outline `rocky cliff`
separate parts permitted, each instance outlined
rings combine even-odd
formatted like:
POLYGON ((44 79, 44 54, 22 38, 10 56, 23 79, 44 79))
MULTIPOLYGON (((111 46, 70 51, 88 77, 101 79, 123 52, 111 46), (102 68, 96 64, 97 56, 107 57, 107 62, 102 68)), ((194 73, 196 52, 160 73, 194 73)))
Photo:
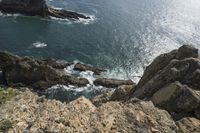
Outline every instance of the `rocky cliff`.
MULTIPOLYGON (((68 103, 63 103, 59 101, 47 99, 43 96, 38 96, 37 93, 26 88, 12 89, 0 89, 0 131, 4 132, 15 133, 27 132, 34 133, 75 133, 73 132, 84 133, 141 133, 200 133, 200 87, 199 82, 200 60, 198 54, 198 49, 188 45, 184 45, 178 49, 171 52, 160 55, 147 67, 141 79, 137 85, 133 84, 128 84, 130 81, 119 81, 112 79, 98 79, 98 83, 105 85, 110 85, 112 82, 112 87, 116 88, 114 92, 110 91, 103 94, 99 95, 92 99, 87 99, 83 96, 75 100, 68 103)), ((18 71, 27 70, 22 72, 25 74, 29 72, 35 72, 31 70, 37 67, 36 72, 42 65, 49 68, 46 70, 56 71, 55 74, 68 64, 66 62, 61 65, 56 64, 54 60, 44 60, 42 61, 19 57, 3 52, 0 55, 0 66, 3 71, 3 75, 8 86, 19 83, 19 78, 9 78, 12 77, 16 77, 16 75, 12 76, 13 69, 18 71)), ((22 73, 17 75, 22 77, 24 86, 28 85, 24 80, 29 77, 23 77, 22 73)), ((87 68, 91 68, 91 66, 80 65, 84 68, 78 70, 84 71, 87 68)), ((42 78, 45 83, 50 83, 53 81, 42 78)), ((66 79, 66 80, 67 85, 72 83, 66 79)), ((32 83, 28 86, 32 87, 32 83)), ((30 76, 31 78, 36 77, 30 76)), ((40 72, 44 70, 43 68, 40 72)))

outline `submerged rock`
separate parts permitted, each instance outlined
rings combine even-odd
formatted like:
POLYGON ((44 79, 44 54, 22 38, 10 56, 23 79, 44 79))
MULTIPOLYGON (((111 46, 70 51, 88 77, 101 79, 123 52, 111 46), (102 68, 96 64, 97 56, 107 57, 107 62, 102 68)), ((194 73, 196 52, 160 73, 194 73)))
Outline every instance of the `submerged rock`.
POLYGON ((19 13, 27 15, 35 16, 48 17, 54 17, 58 18, 67 19, 77 20, 80 18, 87 19, 91 18, 86 16, 75 12, 63 10, 64 9, 55 9, 51 7, 48 7, 45 1, 46 0, 1 0, 0 3, 0 11, 2 11, 4 13, 19 13))
POLYGON ((31 58, 27 57, 24 57, 24 58, 10 54, 6 52, 0 52, 0 62, 4 77, 8 86, 23 86, 32 88, 37 89, 45 89, 57 84, 83 86, 87 85, 89 83, 87 79, 75 77, 67 75, 64 74, 62 70, 59 70, 68 64, 62 62, 58 62, 46 60, 40 61, 42 60, 35 60, 31 58), (60 68, 59 69, 55 69, 58 68, 60 68))
POLYGON ((134 85, 135 83, 131 80, 123 80, 113 79, 99 78, 100 79, 96 79, 94 82, 95 85, 98 86, 102 86, 110 88, 116 88, 122 85, 134 85))

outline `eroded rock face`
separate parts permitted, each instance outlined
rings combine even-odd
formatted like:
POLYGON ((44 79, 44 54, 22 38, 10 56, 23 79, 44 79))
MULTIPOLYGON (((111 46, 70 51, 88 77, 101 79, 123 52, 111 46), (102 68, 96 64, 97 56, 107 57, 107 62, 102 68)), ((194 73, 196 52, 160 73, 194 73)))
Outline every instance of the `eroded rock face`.
POLYGON ((98 80, 97 78, 94 82, 95 85, 98 86, 102 86, 110 88, 116 88, 122 85, 134 85, 135 83, 131 80, 121 80, 113 79, 99 78, 98 80))
POLYGON ((148 100, 152 100, 155 105, 161 108, 168 110, 172 114, 179 119, 186 116, 195 116, 195 111, 199 109, 200 103, 200 84, 199 80, 200 74, 200 61, 198 57, 198 49, 186 45, 184 45, 178 49, 166 54, 163 54, 157 57, 146 69, 142 78, 137 85, 136 90, 132 93, 132 97, 136 97, 142 99, 148 100))
POLYGON ((2 106, 0 106, 0 120, 5 118, 12 122, 12 127, 8 132, 21 132, 42 133, 49 132, 58 133, 75 132, 84 133, 86 132, 91 133, 96 132, 101 133, 110 132, 108 133, 125 132, 129 132, 133 133, 144 132, 152 133, 156 132, 169 133, 175 133, 177 129, 175 123, 171 118, 169 114, 165 111, 157 108, 150 102, 146 102, 135 99, 129 100, 131 101, 125 103, 117 102, 108 102, 99 107, 95 107, 87 98, 81 97, 67 104, 54 100, 48 100, 43 97, 39 97, 35 94, 27 90, 26 91, 16 96, 14 99, 2 106))
POLYGON ((178 127, 179 127, 178 133, 199 133, 200 131, 200 120, 195 118, 189 117, 185 118, 184 118, 176 122, 178 127))
POLYGON ((58 18, 67 19, 78 20, 79 18, 88 19, 90 18, 86 16, 75 12, 63 10, 64 9, 55 9, 47 6, 45 0, 1 0, 0 3, 0 11, 2 11, 4 13, 19 13, 27 15, 35 16, 50 17, 54 17, 58 18))
POLYGON ((184 45, 178 49, 166 54, 163 54, 157 57, 146 69, 143 76, 142 77, 137 86, 138 90, 137 88, 136 92, 132 95, 141 98, 150 98, 156 91, 165 86, 176 81, 178 81, 182 83, 182 84, 186 84, 193 88, 194 88, 198 89, 200 85, 198 83, 200 82, 195 82, 199 77, 200 62, 198 58, 198 49, 195 48, 190 46, 184 45))
POLYGON ((124 85, 120 86, 116 89, 115 90, 111 96, 110 100, 113 101, 120 101, 127 100, 129 97, 129 95, 133 89, 134 89, 135 85, 124 85))
POLYGON ((187 113, 191 113, 195 110, 197 110, 200 105, 200 91, 197 91, 193 90, 187 86, 180 84, 177 80, 177 82, 171 84, 163 88, 162 88, 155 93, 154 94, 152 98, 153 103, 157 106, 161 107, 171 112, 187 113))
POLYGON ((89 83, 87 79, 74 77, 73 76, 65 75, 62 70, 59 70, 69 64, 66 63, 53 61, 54 60, 49 60, 43 61, 39 60, 35 60, 31 58, 27 57, 24 58, 20 57, 4 52, 0 52, 0 62, 4 77, 8 86, 21 86, 30 87, 36 89, 45 89, 54 85, 58 84, 69 85, 69 84, 77 86, 84 86, 89 83))

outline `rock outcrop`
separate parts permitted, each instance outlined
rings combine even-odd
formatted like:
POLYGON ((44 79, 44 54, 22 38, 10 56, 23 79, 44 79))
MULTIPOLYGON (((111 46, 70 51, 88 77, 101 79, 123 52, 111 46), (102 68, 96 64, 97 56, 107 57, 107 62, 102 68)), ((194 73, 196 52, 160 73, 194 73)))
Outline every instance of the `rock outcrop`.
POLYGON ((27 15, 35 16, 48 17, 53 17, 65 19, 78 20, 79 18, 88 19, 90 18, 86 16, 85 15, 70 11, 68 11, 61 9, 55 9, 51 7, 48 7, 45 1, 46 0, 1 0, 0 3, 0 11, 2 11, 4 13, 19 13, 27 15))
POLYGON ((87 64, 76 63, 74 67, 74 70, 83 71, 91 71, 95 73, 93 74, 99 75, 103 72, 107 71, 106 70, 93 67, 94 66, 85 65, 87 64))
POLYGON ((100 79, 96 79, 94 82, 95 85, 98 86, 103 86, 109 88, 116 88, 122 85, 135 85, 135 83, 131 80, 124 80, 112 79, 102 78, 98 78, 100 79))
POLYGON ((31 58, 27 57, 21 57, 10 54, 6 52, 0 52, 0 68, 2 69, 4 78, 5 78, 6 84, 6 85, 15 87, 19 86, 20 87, 25 86, 23 87, 28 87, 36 89, 45 89, 57 84, 70 85, 81 86, 85 86, 89 83, 87 79, 81 78, 76 77, 64 74, 63 70, 60 68, 63 68, 69 64, 65 62, 57 62, 51 59, 52 60, 35 60, 31 58))
POLYGON ((189 117, 185 118, 184 118, 176 122, 178 127, 179 128, 178 133, 199 133, 200 131, 200 120, 195 118, 189 117))
POLYGON ((125 132, 130 132, 134 133, 143 132, 153 133, 156 132, 169 133, 174 133, 177 131, 177 127, 175 123, 172 119, 170 115, 165 111, 157 108, 150 102, 141 101, 136 99, 132 99, 126 103, 116 102, 108 102, 99 107, 95 107, 89 100, 83 97, 78 98, 78 99, 67 104, 54 100, 48 100, 43 97, 39 97, 35 94, 27 90, 18 95, 12 100, 1 106, 0 107, 0 120, 8 120, 12 124, 11 128, 7 129, 9 133, 10 132, 20 132, 43 133, 47 132, 60 133, 73 132, 86 133, 84 132, 92 133, 96 132, 101 133, 110 132, 108 133, 125 132))
POLYGON ((198 57, 198 49, 190 46, 184 45, 178 49, 166 54, 163 54, 156 58, 146 69, 143 76, 136 87, 136 89, 131 95, 131 97, 136 97, 145 100, 152 100, 155 105, 161 108, 168 110, 175 118, 179 119, 186 116, 190 116, 197 117, 197 113, 196 113, 200 106, 200 61, 198 57))

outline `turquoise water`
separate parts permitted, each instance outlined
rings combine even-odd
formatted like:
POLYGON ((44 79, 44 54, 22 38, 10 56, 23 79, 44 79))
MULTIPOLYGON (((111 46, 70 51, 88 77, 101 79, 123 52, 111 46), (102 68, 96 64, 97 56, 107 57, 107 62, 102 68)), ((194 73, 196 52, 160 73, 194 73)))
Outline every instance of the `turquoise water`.
POLYGON ((9 51, 19 55, 26 55, 38 58, 44 58, 51 57, 71 61, 78 60, 82 62, 109 69, 108 77, 113 77, 121 79, 132 79, 136 81, 139 80, 134 76, 142 76, 143 68, 152 61, 152 59, 161 53, 170 51, 184 44, 192 44, 199 48, 200 48, 200 0, 52 0, 47 2, 48 4, 55 7, 76 11, 91 16, 93 20, 87 21, 81 21, 75 22, 64 20, 48 20, 37 17, 27 17, 20 15, 0 15, 0 49, 9 51))
POLYGON ((176 48, 183 44, 192 44, 200 47, 200 0, 194 0, 128 0, 70 0, 53 0, 48 2, 48 4, 57 7, 80 12, 93 16, 93 21, 76 23, 68 21, 50 20, 46 20, 36 17, 12 16, 8 17, 2 16, 0 18, 0 49, 9 51, 21 55, 27 55, 42 58, 51 57, 68 60, 68 61, 79 60, 83 62, 107 68, 118 71, 126 71, 126 77, 131 78, 138 73, 142 72, 142 67, 150 62, 153 58, 159 54, 176 48), (47 46, 42 48, 35 48, 32 44, 38 42, 47 44, 47 46))

